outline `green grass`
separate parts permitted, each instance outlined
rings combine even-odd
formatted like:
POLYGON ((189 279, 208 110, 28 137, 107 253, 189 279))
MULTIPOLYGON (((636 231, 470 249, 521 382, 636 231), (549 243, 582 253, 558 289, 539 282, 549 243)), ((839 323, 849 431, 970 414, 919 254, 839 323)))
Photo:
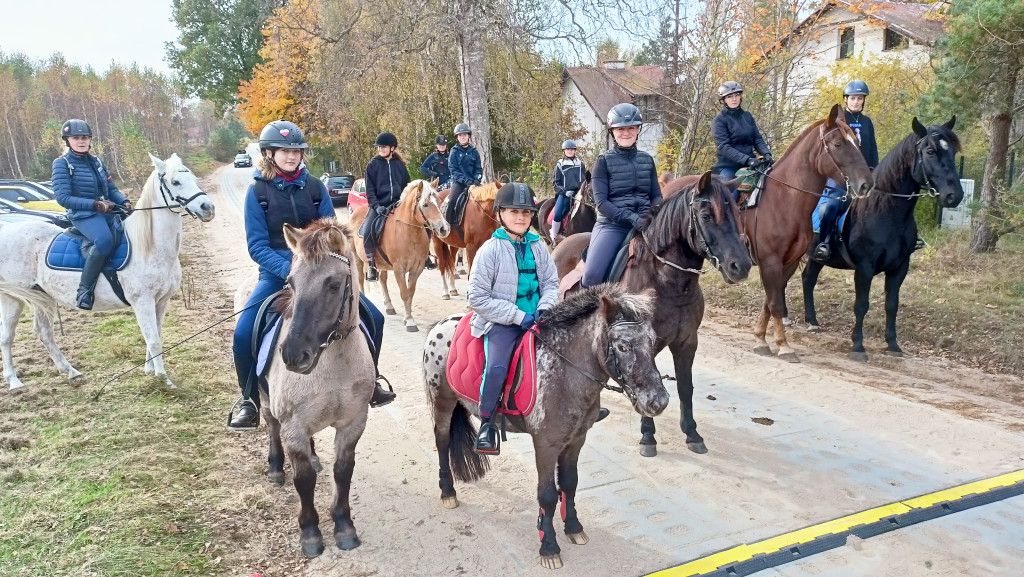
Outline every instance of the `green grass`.
MULTIPOLYGON (((22 369, 25 391, 0 397, 0 575, 34 576, 69 575, 209 575, 222 573, 218 558, 208 550, 213 534, 212 504, 224 502, 230 492, 214 475, 219 450, 227 440, 220 424, 234 388, 224 362, 225 334, 208 333, 174 350, 167 360, 169 372, 179 386, 178 391, 165 391, 160 383, 144 375, 140 369, 110 384, 97 402, 90 397, 107 378, 144 359, 144 344, 133 316, 128 312, 65 318, 66 327, 80 335, 80 347, 63 346, 71 361, 91 379, 87 385, 74 390, 49 366, 31 374, 22 369)), ((165 344, 170 344, 209 322, 213 314, 182 310, 180 301, 174 301, 164 332, 165 344)), ((32 333, 27 317, 20 324, 16 349, 34 346, 23 337, 32 333)))
POLYGON ((223 164, 217 161, 202 148, 196 148, 188 151, 181 154, 184 164, 198 176, 202 177, 208 174, 223 164))

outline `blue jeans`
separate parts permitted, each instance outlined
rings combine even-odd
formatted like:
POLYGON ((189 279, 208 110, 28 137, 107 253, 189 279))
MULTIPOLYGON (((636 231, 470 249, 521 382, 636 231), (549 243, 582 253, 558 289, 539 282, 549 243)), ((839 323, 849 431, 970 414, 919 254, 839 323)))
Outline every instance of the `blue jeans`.
POLYGON ((598 222, 593 229, 587 253, 587 258, 581 283, 584 288, 603 283, 615 257, 623 242, 631 229, 630 227, 608 222, 598 222))
POLYGON ((553 222, 561 222, 565 217, 567 212, 571 205, 571 200, 565 193, 559 193, 556 197, 553 213, 553 222))
MULTIPOLYGON (((719 178, 723 181, 728 181, 733 180, 736 176, 738 169, 734 168, 722 168, 718 173, 719 178)), ((731 189, 733 198, 735 202, 739 202, 739 194, 737 189, 731 189)))
POLYGON ((844 209, 849 202, 848 198, 844 200, 843 196, 846 196, 846 188, 845 183, 841 184, 830 178, 826 181, 826 187, 821 195, 826 202, 820 204, 819 213, 820 218, 819 233, 820 242, 827 242, 833 231, 836 221, 844 209))
POLYGON ((509 368, 514 352, 516 342, 524 332, 519 326, 494 324, 483 337, 485 353, 484 371, 481 385, 480 400, 480 414, 482 418, 490 418, 497 407, 505 383, 508 377, 509 368))

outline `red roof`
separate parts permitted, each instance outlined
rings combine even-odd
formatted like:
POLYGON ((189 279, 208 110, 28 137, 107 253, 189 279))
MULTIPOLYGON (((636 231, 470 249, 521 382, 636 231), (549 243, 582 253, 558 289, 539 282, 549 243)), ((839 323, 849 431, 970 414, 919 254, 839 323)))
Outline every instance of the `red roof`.
POLYGON ((619 68, 601 67, 567 67, 563 76, 573 81, 589 104, 602 120, 614 105, 623 102, 632 102, 636 96, 658 95, 665 76, 664 70, 657 66, 638 66, 619 68))

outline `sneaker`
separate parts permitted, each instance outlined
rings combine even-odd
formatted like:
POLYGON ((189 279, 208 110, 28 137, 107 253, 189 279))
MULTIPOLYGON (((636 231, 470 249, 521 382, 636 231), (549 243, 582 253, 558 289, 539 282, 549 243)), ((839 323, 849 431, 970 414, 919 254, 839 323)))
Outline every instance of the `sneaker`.
POLYGON ((241 404, 238 413, 231 418, 227 426, 229 431, 248 431, 255 430, 259 424, 259 411, 251 400, 245 398, 241 404))
POLYGON ((365 279, 369 282, 377 282, 379 279, 379 275, 378 270, 374 267, 369 267, 366 273, 365 279))

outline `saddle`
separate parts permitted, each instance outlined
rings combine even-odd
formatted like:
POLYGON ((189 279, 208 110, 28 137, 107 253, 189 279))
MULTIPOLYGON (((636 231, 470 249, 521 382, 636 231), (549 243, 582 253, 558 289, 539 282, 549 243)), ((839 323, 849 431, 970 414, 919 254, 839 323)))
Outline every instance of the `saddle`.
MULTIPOLYGON (((618 282, 622 279, 629 260, 633 256, 632 241, 638 231, 634 229, 629 232, 618 250, 602 282, 618 282)), ((566 296, 581 288, 580 284, 582 279, 588 250, 584 249, 580 260, 574 269, 566 274, 559 282, 559 288, 560 300, 564 300, 566 296)))
MULTIPOLYGON (((485 357, 483 339, 473 337, 471 333, 471 314, 467 314, 460 319, 453 338, 446 364, 446 374, 449 384, 455 393, 464 400, 474 403, 479 403, 485 357)), ((510 415, 529 415, 535 405, 537 398, 537 377, 535 335, 532 329, 525 333, 517 345, 509 369, 509 373, 497 411, 510 415)))
POLYGON ((773 167, 762 164, 755 169, 743 168, 737 171, 736 177, 741 180, 737 183, 736 189, 739 194, 741 200, 746 199, 745 202, 741 202, 739 209, 744 210, 747 208, 753 208, 757 206, 764 188, 766 177, 771 171, 773 167))
POLYGON ((465 209, 472 194, 472 186, 460 198, 456 205, 452 207, 453 212, 449 213, 449 205, 452 199, 452 195, 449 195, 442 203, 440 209, 442 214, 446 215, 451 214, 452 218, 449 224, 458 229, 461 239, 462 235, 462 230, 461 226, 464 215, 465 209))
MULTIPOLYGON (((563 230, 566 230, 571 219, 575 216, 579 209, 580 201, 576 198, 571 199, 571 204, 570 208, 566 213, 562 220, 562 224, 563 230)), ((546 221, 549 227, 553 224, 554 210, 552 209, 547 216, 546 221)))
POLYGON ((357 233, 360 238, 366 238, 369 234, 376 252, 389 266, 391 262, 381 247, 380 240, 384 230, 387 221, 390 214, 394 207, 393 206, 388 209, 388 215, 381 216, 376 213, 372 209, 368 210, 367 214, 357 233))
MULTIPOLYGON (((77 228, 71 227, 54 237, 47 249, 45 261, 48 268, 63 271, 82 271, 86 258, 85 254, 94 245, 77 228)), ((102 273, 107 279, 115 295, 126 305, 130 306, 116 272, 124 269, 130 261, 132 250, 131 243, 123 229, 119 233, 115 250, 104 266, 102 273)))

